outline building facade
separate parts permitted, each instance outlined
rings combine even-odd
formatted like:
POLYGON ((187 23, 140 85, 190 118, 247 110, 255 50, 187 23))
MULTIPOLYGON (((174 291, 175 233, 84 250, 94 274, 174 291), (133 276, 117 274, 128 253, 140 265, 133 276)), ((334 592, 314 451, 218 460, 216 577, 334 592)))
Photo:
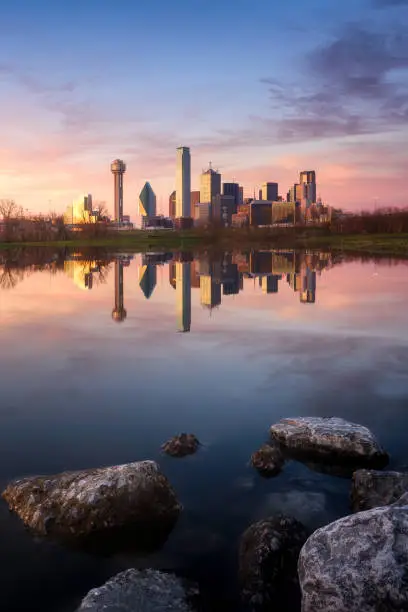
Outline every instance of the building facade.
POLYGON ((261 189, 261 195, 260 199, 262 200, 269 201, 277 201, 278 199, 278 183, 272 182, 266 182, 262 184, 261 189))
POLYGON ((179 147, 177 150, 176 173, 176 218, 189 218, 191 214, 191 166, 190 149, 187 147, 179 147))
POLYGON ((299 182, 301 186, 302 193, 301 194, 301 203, 304 208, 308 208, 314 203, 316 203, 317 199, 316 175, 315 171, 302 171, 300 174, 300 178, 299 182))
POLYGON ((232 196, 234 199, 234 207, 233 214, 237 213, 238 207, 240 203, 240 188, 238 183, 237 183, 231 182, 233 183, 223 183, 223 195, 228 196, 232 196))
POLYGON ((149 223, 149 219, 156 216, 156 196, 149 182, 146 182, 143 188, 140 193, 139 198, 139 213, 142 218, 142 228, 146 227, 149 223))
POLYGON ((195 209, 196 205, 200 203, 200 191, 196 190, 197 191, 191 191, 190 204, 191 210, 190 215, 193 219, 195 216, 195 209))
POLYGON ((64 223, 69 225, 73 224, 96 223, 97 217, 92 208, 92 194, 86 194, 74 200, 72 204, 68 206, 64 214, 64 223))
POLYGON ((175 190, 170 194, 169 199, 169 216, 172 220, 176 218, 176 192, 175 190))
POLYGON ((212 202, 213 197, 221 194, 221 175, 211 167, 207 170, 202 172, 200 179, 200 202, 203 203, 208 202, 212 202))

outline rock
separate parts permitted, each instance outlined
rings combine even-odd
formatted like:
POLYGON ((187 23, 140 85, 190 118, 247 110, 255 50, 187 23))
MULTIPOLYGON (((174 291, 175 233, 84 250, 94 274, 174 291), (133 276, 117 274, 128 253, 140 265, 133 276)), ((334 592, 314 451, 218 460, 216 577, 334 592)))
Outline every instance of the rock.
POLYGON ((388 455, 379 444, 370 430, 364 426, 349 422, 343 419, 334 417, 297 417, 282 420, 270 428, 272 437, 292 452, 298 453, 299 457, 325 459, 336 462, 342 459, 346 461, 357 461, 361 464, 367 464, 378 467, 384 467, 388 461, 388 455))
POLYGON ((392 505, 369 510, 345 517, 314 532, 307 541, 300 554, 298 567, 302 596, 302 612, 372 612, 408 610, 408 494, 405 494, 399 501, 392 505))
POLYGON ((29 477, 10 483, 2 494, 11 510, 15 511, 27 526, 39 534, 67 538, 79 538, 128 526, 138 527, 147 533, 154 532, 173 524, 178 517, 181 507, 171 486, 154 461, 143 461, 123 465, 72 472, 67 472, 52 476, 29 477))
POLYGON ((408 473, 388 471, 383 472, 371 470, 359 470, 354 473, 353 478, 351 496, 352 508, 354 512, 385 506, 393 503, 399 499, 404 493, 408 491, 408 473))
POLYGON ((277 475, 281 470, 284 463, 284 459, 281 451, 279 447, 275 445, 264 444, 255 452, 251 455, 251 464, 263 477, 271 477, 277 475))
POLYGON ((162 450, 167 454, 171 456, 180 458, 189 455, 193 454, 197 451, 200 444, 198 440, 194 434, 190 434, 182 433, 182 434, 175 436, 162 445, 162 450))
POLYGON ((265 519, 251 525, 244 533, 240 541, 239 554, 239 572, 242 600, 247 610, 269 610, 273 603, 273 609, 297 609, 300 601, 300 594, 297 573, 297 562, 300 551, 308 535, 303 525, 291 517, 279 516, 265 519))
POLYGON ((101 587, 91 590, 83 600, 77 612, 134 612, 191 612, 195 609, 190 601, 197 595, 197 589, 188 586, 179 578, 174 575, 150 569, 144 570, 129 569, 116 575, 101 587))

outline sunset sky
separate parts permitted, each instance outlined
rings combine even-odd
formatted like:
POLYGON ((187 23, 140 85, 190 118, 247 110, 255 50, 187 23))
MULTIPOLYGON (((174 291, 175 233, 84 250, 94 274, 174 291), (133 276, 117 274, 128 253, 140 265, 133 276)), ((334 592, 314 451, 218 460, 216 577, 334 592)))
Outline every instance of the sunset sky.
POLYGON ((377 198, 377 205, 407 205, 408 158, 408 0, 228 0, 162 0, 109 2, 105 0, 16 0, 2 4, 0 22, 0 198, 13 198, 29 211, 63 210, 77 194, 90 192, 96 200, 105 200, 112 212, 113 182, 108 165, 116 156, 127 161, 124 212, 135 219, 139 191, 148 179, 157 193, 159 210, 167 213, 168 195, 174 189, 176 146, 190 146, 192 158, 192 188, 199 188, 199 172, 211 160, 226 180, 237 179, 249 196, 264 180, 278 181, 283 196, 302 169, 316 169, 319 195, 328 203, 349 209, 372 208, 377 198))

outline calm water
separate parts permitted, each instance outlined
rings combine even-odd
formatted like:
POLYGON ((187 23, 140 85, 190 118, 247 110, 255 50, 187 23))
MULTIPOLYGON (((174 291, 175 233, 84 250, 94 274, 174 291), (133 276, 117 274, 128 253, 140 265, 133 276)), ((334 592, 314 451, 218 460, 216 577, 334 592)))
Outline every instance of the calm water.
POLYGON ((325 253, 308 254, 285 252, 224 255, 219 258, 118 254, 111 257, 71 255, 65 259, 52 253, 41 260, 9 261, 0 266, 0 486, 19 476, 115 464, 148 458, 157 459, 185 505, 183 515, 162 549, 147 556, 127 551, 103 557, 66 549, 57 544, 32 537, 0 502, 0 551, 2 610, 73 611, 86 592, 120 570, 133 566, 172 569, 200 580, 222 610, 236 610, 234 599, 237 542, 247 524, 279 511, 291 514, 313 529, 348 512, 349 480, 317 472, 298 462, 288 462, 280 476, 266 481, 247 464, 251 454, 268 438, 268 427, 282 417, 300 415, 337 415, 370 426, 391 454, 391 468, 408 467, 408 265, 397 261, 368 262, 336 260, 325 253), (159 448, 166 439, 183 431, 194 432, 204 445, 196 456, 180 460, 163 457, 159 448))

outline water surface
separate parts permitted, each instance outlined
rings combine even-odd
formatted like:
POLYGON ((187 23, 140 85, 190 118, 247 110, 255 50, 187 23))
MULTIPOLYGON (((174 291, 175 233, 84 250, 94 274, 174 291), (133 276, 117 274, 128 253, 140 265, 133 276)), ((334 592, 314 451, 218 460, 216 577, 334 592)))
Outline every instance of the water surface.
POLYGON ((279 477, 263 480, 248 464, 251 453, 267 440, 269 426, 281 418, 295 415, 340 416, 369 426, 391 454, 391 468, 400 469, 408 467, 406 436, 408 421, 408 270, 406 262, 344 260, 329 254, 286 251, 193 256, 189 254, 111 255, 72 253, 65 257, 53 252, 23 260, 1 253, 0 276, 0 485, 2 490, 11 479, 30 474, 45 474, 152 458, 157 460, 175 488, 185 510, 163 548, 148 556, 129 551, 103 556, 72 550, 31 536, 2 501, 0 508, 0 556, 3 601, 8 611, 34 609, 45 611, 73 611, 87 591, 126 567, 151 567, 172 569, 201 581, 209 595, 208 609, 236 610, 235 596, 236 554, 240 534, 253 521, 282 511, 297 517, 311 530, 349 512, 349 480, 322 473, 294 460, 287 463, 279 477), (194 457, 178 460, 161 455, 160 446, 168 438, 183 431, 194 432, 204 445, 194 457))

